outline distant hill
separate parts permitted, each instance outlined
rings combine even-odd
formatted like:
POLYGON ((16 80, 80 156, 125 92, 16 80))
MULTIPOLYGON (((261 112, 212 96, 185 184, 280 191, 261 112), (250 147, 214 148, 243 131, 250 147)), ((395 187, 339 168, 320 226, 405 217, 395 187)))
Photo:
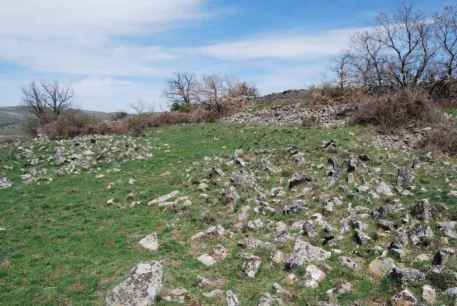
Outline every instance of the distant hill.
MULTIPOLYGON (((20 134, 20 128, 25 119, 27 118, 28 114, 27 108, 24 106, 8 106, 6 107, 0 107, 0 135, 11 135, 20 134)), ((98 118, 102 120, 106 120, 112 117, 110 113, 94 111, 80 110, 83 112, 89 114, 98 118)))

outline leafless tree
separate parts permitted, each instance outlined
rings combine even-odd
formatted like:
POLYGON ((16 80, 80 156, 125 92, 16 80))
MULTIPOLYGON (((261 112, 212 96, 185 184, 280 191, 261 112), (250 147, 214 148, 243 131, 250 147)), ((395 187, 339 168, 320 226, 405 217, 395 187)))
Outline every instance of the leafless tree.
POLYGON ((342 91, 343 91, 351 85, 351 81, 350 79, 353 74, 350 70, 354 67, 355 62, 354 61, 354 55, 348 52, 343 53, 335 59, 335 62, 332 68, 336 76, 337 87, 342 91))
POLYGON ((382 47, 387 59, 387 64, 386 66, 389 77, 389 81, 395 86, 402 88, 415 86, 421 81, 435 54, 437 49, 432 45, 432 26, 421 12, 414 10, 412 6, 406 4, 401 6, 397 12, 390 16, 386 14, 380 14, 377 19, 379 24, 378 31, 375 36, 382 47))
POLYGON ((256 97, 258 94, 258 90, 256 86, 243 81, 244 82, 237 80, 232 80, 228 82, 228 96, 233 97, 256 97))
POLYGON ((224 98, 227 96, 228 92, 227 78, 222 77, 214 74, 215 75, 204 75, 203 77, 198 91, 200 104, 206 107, 210 111, 214 111, 221 115, 224 111, 224 98))
POLYGON ((449 79, 457 78, 457 6, 449 6, 444 9, 442 13, 435 15, 434 20, 436 38, 440 47, 439 63, 444 67, 444 78, 449 79))
POLYGON ((359 33, 353 36, 353 59, 352 64, 354 67, 354 73, 356 74, 354 78, 356 83, 367 88, 380 88, 384 86, 385 80, 385 68, 386 60, 382 53, 382 46, 376 36, 378 34, 366 31, 359 33))
POLYGON ((131 103, 129 106, 135 113, 139 115, 148 112, 153 112, 154 110, 153 106, 150 104, 141 99, 140 99, 135 102, 136 103, 131 103))
POLYGON ((33 82, 22 89, 23 101, 24 105, 28 107, 29 111, 37 117, 40 118, 49 113, 57 116, 71 107, 72 101, 74 94, 73 90, 69 87, 65 87, 56 82, 42 82, 39 84, 33 82))
POLYGON ((165 92, 165 93, 173 108, 173 105, 178 106, 190 106, 193 102, 198 86, 198 81, 195 75, 191 73, 176 73, 174 77, 168 81, 168 87, 165 92))

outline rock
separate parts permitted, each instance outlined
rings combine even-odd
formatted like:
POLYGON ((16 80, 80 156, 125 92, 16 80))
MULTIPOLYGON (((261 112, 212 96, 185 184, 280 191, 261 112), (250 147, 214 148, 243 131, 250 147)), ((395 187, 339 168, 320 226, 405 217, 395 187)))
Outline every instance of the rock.
POLYGON ((417 282, 425 280, 425 274, 422 272, 416 269, 410 268, 401 268, 395 267, 390 274, 390 277, 395 280, 404 285, 406 284, 413 283, 417 283, 417 282))
POLYGON ((223 226, 221 225, 215 225, 217 226, 212 226, 207 229, 207 230, 203 232, 199 232, 191 237, 191 240, 196 240, 206 238, 211 238, 220 237, 224 236, 225 232, 225 230, 223 226))
POLYGON ((189 292, 185 289, 183 288, 179 288, 168 291, 164 294, 161 294, 161 298, 166 301, 168 302, 180 304, 183 304, 188 293, 189 292))
POLYGON ((304 210, 306 205, 305 206, 305 202, 302 200, 295 200, 294 202, 283 207, 283 214, 287 215, 290 214, 294 214, 299 213, 299 212, 304 210))
POLYGON ((225 190, 224 195, 224 202, 225 204, 229 204, 235 206, 237 206, 236 205, 240 199, 240 195, 239 194, 234 186, 230 186, 225 190))
POLYGON ((429 305, 433 305, 435 304, 437 295, 435 289, 429 285, 424 285, 422 288, 422 299, 429 305))
POLYGON ((150 234, 141 240, 140 240, 139 244, 144 248, 151 251, 156 251, 159 249, 159 245, 157 233, 152 233, 150 234))
POLYGON ((220 297, 224 295, 224 292, 220 289, 215 289, 207 293, 206 293, 201 294, 207 298, 211 298, 220 297))
POLYGON ((113 306, 124 305, 122 306, 154 305, 162 286, 162 279, 163 275, 161 263, 153 261, 154 262, 147 262, 139 264, 131 270, 127 279, 113 289, 106 297, 106 305, 113 306))
POLYGON ((301 173, 296 173, 289 179, 288 184, 288 186, 289 190, 290 190, 299 185, 308 183, 312 181, 313 180, 309 177, 301 173))
POLYGON ((256 275, 260 267, 261 263, 261 258, 257 256, 253 255, 244 255, 243 257, 244 261, 242 265, 242 269, 246 276, 250 278, 254 278, 256 275))
POLYGON ((425 199, 418 201, 414 207, 412 209, 411 213, 419 220, 425 221, 427 223, 431 221, 433 216, 432 211, 432 206, 428 200, 429 199, 425 199))
POLYGON ((437 254, 436 252, 432 260, 432 265, 437 266, 442 266, 446 265, 447 262, 450 257, 451 256, 455 254, 455 250, 453 249, 448 248, 445 248, 438 250, 437 254))
POLYGON ((403 167, 405 168, 399 168, 397 174, 397 180, 396 182, 398 187, 405 189, 409 187, 413 184, 415 177, 414 172, 413 174, 412 168, 408 167, 403 167))
POLYGON ((350 257, 346 256, 342 256, 340 257, 339 258, 340 264, 350 269, 355 271, 359 271, 361 268, 360 264, 357 261, 350 257))
POLYGON ((258 304, 256 305, 261 306, 273 306, 274 302, 275 302, 272 296, 268 293, 264 293, 259 300, 258 304))
POLYGON ((304 282, 304 286, 307 288, 315 288, 319 287, 319 283, 325 279, 326 275, 326 274, 314 265, 308 265, 305 270, 304 282))
POLYGON ((457 287, 452 287, 454 288, 450 288, 445 291, 445 294, 450 297, 453 298, 457 298, 457 287))
POLYGON ((434 236, 434 234, 430 226, 421 224, 417 224, 413 229, 411 233, 410 234, 410 238, 414 245, 421 245, 426 246, 430 244, 434 236))
POLYGON ((227 291, 226 292, 226 302, 227 306, 240 306, 240 303, 237 296, 232 292, 234 291, 229 290, 227 291))
POLYGON ((157 198, 147 203, 149 204, 146 205, 150 206, 155 205, 157 204, 166 202, 178 196, 180 192, 178 191, 174 191, 170 193, 157 198))
POLYGON ((413 306, 417 305, 417 300, 415 296, 408 290, 406 289, 397 294, 393 296, 391 300, 392 306, 413 306))
POLYGON ((438 225, 443 234, 449 238, 453 239, 457 239, 457 221, 450 221, 446 222, 438 222, 438 225))
POLYGON ((327 260, 331 255, 331 253, 320 248, 312 245, 309 243, 298 238, 295 242, 293 253, 287 260, 286 265, 286 269, 291 269, 298 266, 304 266, 305 263, 321 262, 327 260))
POLYGON ((216 260, 211 256, 207 254, 203 254, 197 258, 198 261, 207 267, 210 267, 216 264, 216 260))
POLYGON ((370 263, 368 267, 368 273, 372 276, 377 279, 379 279, 383 278, 386 274, 391 272, 396 266, 395 262, 393 259, 389 258, 379 258, 375 259, 371 262, 370 263))
POLYGON ((271 255, 271 259, 273 263, 279 264, 283 264, 285 260, 285 256, 283 252, 279 250, 275 250, 271 255))
POLYGON ((238 245, 246 249, 253 250, 258 248, 265 249, 272 249, 273 247, 273 245, 269 242, 262 241, 257 239, 249 238, 244 238, 238 242, 238 245))
POLYGON ((247 227, 249 229, 254 231, 260 229, 264 227, 264 224, 262 220, 260 219, 256 219, 248 222, 247 227))
POLYGON ((394 195, 392 191, 391 187, 384 182, 382 182, 378 184, 376 188, 376 192, 381 195, 387 197, 393 197, 394 195))
POLYGON ((355 231, 354 238, 357 243, 361 245, 365 245, 369 243, 371 239, 370 237, 361 230, 360 229, 356 229, 355 231))
POLYGON ((12 184, 7 177, 0 177, 0 189, 4 189, 12 187, 12 184))

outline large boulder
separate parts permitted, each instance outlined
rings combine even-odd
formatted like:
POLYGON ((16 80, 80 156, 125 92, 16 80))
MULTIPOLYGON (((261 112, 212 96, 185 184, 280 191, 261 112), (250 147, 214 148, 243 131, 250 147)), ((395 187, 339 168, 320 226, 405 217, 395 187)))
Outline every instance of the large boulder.
POLYGON ((306 263, 321 262, 327 260, 331 255, 331 253, 313 245, 301 239, 297 239, 295 242, 293 253, 287 261, 286 268, 290 269, 298 266, 302 266, 306 263))
POLYGON ((139 264, 131 270, 127 279, 114 288, 106 297, 106 306, 143 306, 154 305, 156 298, 161 290, 163 273, 162 270, 162 266, 159 262, 153 261, 139 264))

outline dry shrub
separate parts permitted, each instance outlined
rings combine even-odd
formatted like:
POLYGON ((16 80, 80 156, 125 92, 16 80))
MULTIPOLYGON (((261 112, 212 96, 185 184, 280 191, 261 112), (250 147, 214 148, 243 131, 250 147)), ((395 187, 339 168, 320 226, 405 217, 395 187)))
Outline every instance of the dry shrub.
POLYGON ((41 127, 40 132, 46 135, 52 139, 68 138, 95 133, 94 127, 97 123, 97 120, 93 117, 78 111, 70 111, 72 112, 67 112, 60 115, 55 120, 48 123, 41 127))
POLYGON ((197 109, 189 113, 179 112, 169 112, 159 113, 143 114, 135 116, 128 118, 128 127, 130 132, 135 135, 142 135, 145 129, 153 127, 158 127, 166 125, 170 125, 185 124, 194 123, 213 122, 220 117, 214 112, 207 111, 202 109, 197 109))
POLYGON ((449 121, 445 121, 444 123, 437 127, 433 129, 425 136, 420 145, 424 149, 435 151, 440 151, 452 155, 457 155, 457 125, 449 121))
POLYGON ((360 124, 370 124, 380 127, 383 132, 391 133, 400 128, 411 127, 415 127, 439 123, 442 118, 442 114, 438 108, 431 100, 429 96, 423 92, 417 91, 404 90, 390 94, 386 94, 379 96, 373 96, 365 95, 360 97, 358 109, 354 113, 352 119, 353 123, 360 124))
POLYGON ((329 105, 344 104, 350 102, 358 101, 360 97, 366 95, 366 90, 362 88, 342 88, 329 84, 325 84, 318 87, 314 87, 310 88, 311 96, 311 101, 313 105, 329 105))

